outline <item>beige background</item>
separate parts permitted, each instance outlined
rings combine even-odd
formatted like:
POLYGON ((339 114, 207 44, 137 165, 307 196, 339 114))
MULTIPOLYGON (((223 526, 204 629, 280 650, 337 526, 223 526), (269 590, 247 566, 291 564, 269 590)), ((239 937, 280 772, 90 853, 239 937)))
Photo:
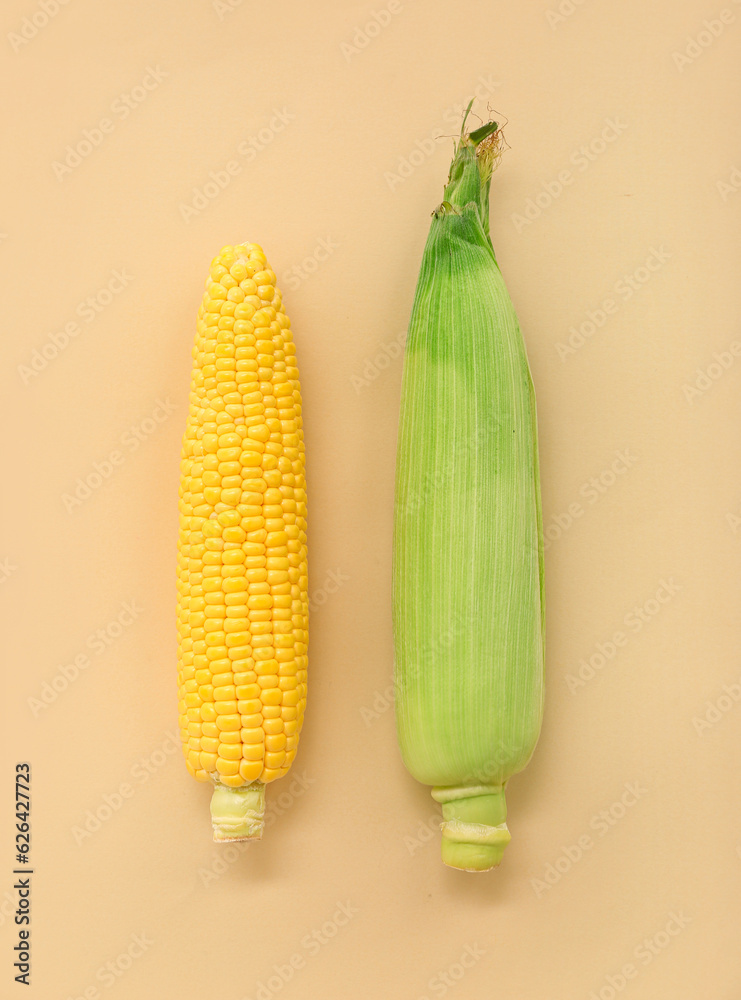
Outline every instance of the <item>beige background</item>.
POLYGON ((12 982, 12 773, 17 759, 33 765, 33 986, 24 995, 41 998, 394 998, 542 1000, 736 998, 741 987, 737 942, 741 880, 741 823, 737 776, 741 707, 722 687, 740 696, 739 606, 741 357, 738 298, 741 150, 738 145, 740 5, 704 0, 616 3, 558 0, 283 4, 204 0, 48 1, 7 0, 2 13, 5 144, 0 221, 4 316, 2 383, 4 455, 1 606, 4 655, 0 994, 22 993, 12 982), (521 319, 538 394, 548 558, 548 683, 546 720, 536 757, 508 790, 512 841, 500 870, 475 878, 443 868, 433 802, 400 765, 391 710, 390 545, 401 337, 407 322, 430 213, 441 197, 449 156, 459 109, 473 93, 508 118, 508 151, 492 186, 493 242, 521 319), (196 310, 210 259, 223 243, 261 242, 276 270, 296 335, 304 391, 309 481, 311 625, 309 709, 294 775, 270 790, 272 822, 263 843, 237 854, 211 844, 207 789, 191 781, 169 735, 176 727, 174 592, 177 477, 196 310), (232 160, 240 167, 226 188, 186 221, 182 207, 232 160), (616 307, 570 354, 558 349, 607 297, 616 307), (76 167, 54 167, 106 117, 112 126, 76 167), (64 501, 97 464, 110 474, 78 505, 64 501), (78 334, 56 352, 49 339, 75 320, 78 334), (129 276, 118 293, 99 295, 116 270, 129 276), (124 118, 125 94, 146 95, 124 118), (618 452, 627 453, 627 470, 609 472, 618 452), (98 314, 77 307, 98 295, 98 314), (627 637, 610 657, 614 632, 627 637))

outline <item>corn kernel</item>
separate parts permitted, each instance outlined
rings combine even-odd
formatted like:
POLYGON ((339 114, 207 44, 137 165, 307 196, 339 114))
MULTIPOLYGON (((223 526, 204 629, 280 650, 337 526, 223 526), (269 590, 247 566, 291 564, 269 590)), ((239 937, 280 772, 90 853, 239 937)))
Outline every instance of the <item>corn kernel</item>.
POLYGON ((273 735, 268 735, 265 737, 266 761, 267 763, 271 753, 279 753, 280 751, 285 751, 287 739, 285 733, 280 733, 273 735))
POLYGON ((250 783, 258 779, 262 770, 262 766, 261 757, 256 761, 249 761, 244 759, 240 762, 239 769, 239 775, 245 782, 250 783))
MULTIPOLYGON (((237 698, 241 701, 256 703, 259 699, 261 690, 258 684, 256 682, 243 685, 237 687, 237 698)), ((255 704, 253 711, 259 711, 259 704, 255 704)))
MULTIPOLYGON (((260 698, 263 704, 269 706, 281 705, 284 698, 284 693, 276 686, 274 687, 268 687, 261 690, 260 698)), ((297 694, 294 692, 288 692, 285 694, 297 694)), ((298 705, 298 698, 296 698, 295 704, 298 705)))
POLYGON ((236 704, 234 704, 234 714, 219 715, 216 721, 216 727, 220 732, 239 731, 241 726, 240 716, 236 712, 236 704))

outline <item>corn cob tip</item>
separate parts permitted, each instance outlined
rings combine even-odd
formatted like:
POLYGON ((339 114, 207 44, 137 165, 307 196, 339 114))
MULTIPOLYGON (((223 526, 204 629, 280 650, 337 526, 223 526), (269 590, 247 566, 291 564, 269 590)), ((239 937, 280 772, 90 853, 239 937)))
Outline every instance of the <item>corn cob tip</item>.
POLYGON ((487 871, 499 865, 505 849, 511 838, 506 823, 506 805, 503 786, 478 786, 467 788, 434 788, 431 793, 433 798, 442 804, 443 820, 441 825, 442 837, 442 861, 450 867, 472 872, 487 871))
POLYGON ((216 783, 211 801, 211 812, 214 841, 218 843, 261 839, 264 827, 265 795, 265 785, 261 781, 240 787, 232 787, 216 783))

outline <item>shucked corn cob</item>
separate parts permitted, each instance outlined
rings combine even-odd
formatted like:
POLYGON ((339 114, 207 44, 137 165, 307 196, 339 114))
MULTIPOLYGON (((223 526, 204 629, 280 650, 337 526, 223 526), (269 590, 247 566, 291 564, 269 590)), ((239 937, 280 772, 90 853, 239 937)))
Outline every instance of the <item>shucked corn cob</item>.
POLYGON ((501 135, 495 122, 466 135, 462 129, 442 203, 435 212, 422 261, 405 352, 397 463, 393 571, 397 725, 403 760, 413 776, 432 787, 433 798, 442 803, 443 860, 452 867, 483 871, 498 864, 508 840, 504 789, 509 777, 527 764, 538 738, 542 717, 544 616, 543 557, 535 401, 526 354, 514 309, 495 258, 488 230, 489 187, 501 135))
POLYGON ((290 324, 265 256, 256 243, 223 248, 212 263, 198 317, 187 423, 182 445, 178 569, 178 669, 180 726, 187 768, 197 780, 215 782, 211 808, 215 840, 255 839, 262 835, 265 785, 286 774, 295 756, 306 700, 308 621, 305 476, 300 387, 290 324))

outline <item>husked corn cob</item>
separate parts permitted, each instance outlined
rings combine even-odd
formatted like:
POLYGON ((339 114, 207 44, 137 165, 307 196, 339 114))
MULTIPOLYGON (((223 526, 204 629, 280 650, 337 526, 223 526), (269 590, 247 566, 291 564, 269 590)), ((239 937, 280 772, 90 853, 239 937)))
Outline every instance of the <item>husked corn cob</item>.
POLYGON ((308 620, 305 477, 301 398, 294 343, 275 276, 258 244, 225 246, 212 262, 198 316, 187 422, 182 444, 179 500, 178 597, 178 656, 179 720, 187 769, 197 780, 215 783, 211 808, 215 840, 257 839, 262 835, 265 785, 287 773, 295 756, 306 703, 308 620))

